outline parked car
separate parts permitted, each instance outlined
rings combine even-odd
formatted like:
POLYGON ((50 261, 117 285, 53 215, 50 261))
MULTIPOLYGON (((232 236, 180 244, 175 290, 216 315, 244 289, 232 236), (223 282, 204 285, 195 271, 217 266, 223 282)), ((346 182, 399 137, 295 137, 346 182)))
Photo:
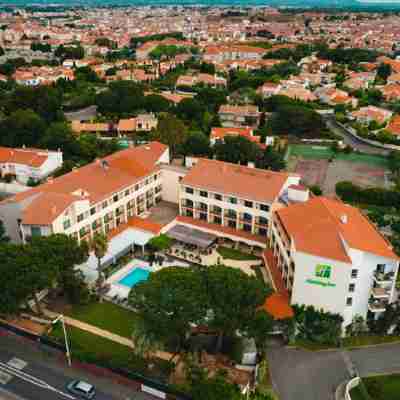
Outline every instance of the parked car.
POLYGON ((80 380, 75 380, 70 382, 67 386, 67 390, 71 393, 76 395, 80 397, 80 398, 92 400, 95 396, 95 390, 94 386, 84 381, 80 380))

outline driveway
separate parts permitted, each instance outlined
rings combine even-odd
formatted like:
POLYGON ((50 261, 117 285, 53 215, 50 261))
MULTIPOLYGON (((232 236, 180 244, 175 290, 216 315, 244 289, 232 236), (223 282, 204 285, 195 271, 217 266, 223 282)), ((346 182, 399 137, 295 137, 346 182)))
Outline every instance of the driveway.
POLYGON ((337 351, 333 351, 313 352, 299 349, 274 348, 268 350, 268 358, 270 366, 272 382, 275 390, 278 394, 280 400, 329 400, 334 399, 334 394, 337 386, 349 377, 341 352, 337 351))
POLYGON ((400 373, 400 344, 374 346, 344 352, 340 350, 314 352, 300 349, 284 348, 269 348, 268 353, 272 382, 275 390, 279 396, 280 400, 333 400, 336 387, 345 380, 350 379, 349 369, 349 362, 345 362, 347 354, 361 377, 385 373, 400 373))

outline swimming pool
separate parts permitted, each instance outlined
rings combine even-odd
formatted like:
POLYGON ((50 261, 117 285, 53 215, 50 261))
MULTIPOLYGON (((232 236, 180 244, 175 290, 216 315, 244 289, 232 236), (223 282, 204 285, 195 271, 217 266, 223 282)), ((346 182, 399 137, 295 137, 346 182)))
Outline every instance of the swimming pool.
POLYGON ((139 282, 147 280, 150 274, 150 272, 149 271, 139 267, 136 267, 126 275, 120 280, 117 282, 120 284, 128 287, 131 288, 137 284, 139 282))

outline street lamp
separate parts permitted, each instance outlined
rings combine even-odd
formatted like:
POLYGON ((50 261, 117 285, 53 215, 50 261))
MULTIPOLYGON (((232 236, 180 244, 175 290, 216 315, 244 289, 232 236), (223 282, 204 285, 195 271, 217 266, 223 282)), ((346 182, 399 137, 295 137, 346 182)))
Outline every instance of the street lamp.
POLYGON ((60 321, 61 321, 64 335, 66 350, 66 354, 68 365, 71 366, 71 356, 68 339, 67 332, 66 330, 64 317, 61 313, 56 319, 52 321, 52 323, 53 325, 60 321))

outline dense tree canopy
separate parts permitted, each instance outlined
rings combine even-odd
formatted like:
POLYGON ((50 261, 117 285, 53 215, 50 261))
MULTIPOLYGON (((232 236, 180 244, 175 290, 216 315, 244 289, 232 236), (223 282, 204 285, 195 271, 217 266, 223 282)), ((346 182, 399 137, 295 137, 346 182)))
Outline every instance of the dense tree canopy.
POLYGON ((226 136, 223 141, 217 141, 214 147, 214 153, 215 157, 219 160, 237 164, 238 163, 245 165, 249 162, 254 162, 261 158, 262 153, 260 148, 257 144, 242 136, 226 136))
POLYGON ((264 301, 266 296, 269 292, 257 278, 248 276, 240 270, 222 266, 202 268, 181 268, 177 267, 164 269, 156 273, 151 274, 149 279, 134 286, 131 291, 129 298, 129 302, 138 312, 145 325, 145 329, 155 334, 156 339, 167 345, 175 344, 180 350, 184 345, 192 323, 207 325, 212 330, 218 332, 221 338, 225 335, 234 335, 237 330, 254 332, 250 321, 256 317, 256 310, 264 301))

